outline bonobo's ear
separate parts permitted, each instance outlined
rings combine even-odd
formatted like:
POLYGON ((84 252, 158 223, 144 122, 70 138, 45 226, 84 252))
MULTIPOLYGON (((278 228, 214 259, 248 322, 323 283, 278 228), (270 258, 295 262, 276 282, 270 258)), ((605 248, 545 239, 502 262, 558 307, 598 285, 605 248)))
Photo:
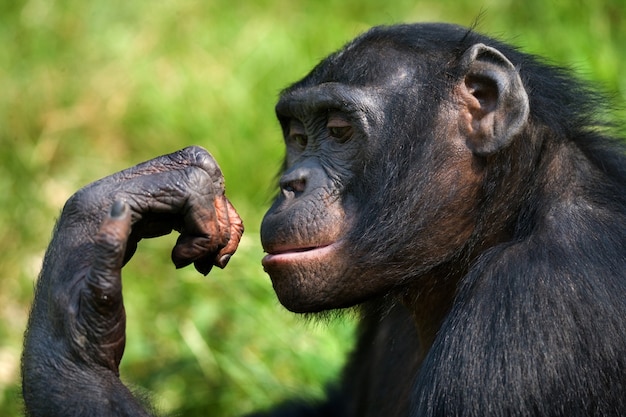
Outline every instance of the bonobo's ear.
POLYGON ((464 53, 461 64, 465 74, 462 85, 459 85, 463 99, 462 120, 467 137, 467 144, 474 154, 485 156, 497 151, 508 145, 513 137, 521 131, 527 119, 529 111, 528 97, 518 73, 512 63, 500 52, 496 49, 482 44, 475 44, 464 53))

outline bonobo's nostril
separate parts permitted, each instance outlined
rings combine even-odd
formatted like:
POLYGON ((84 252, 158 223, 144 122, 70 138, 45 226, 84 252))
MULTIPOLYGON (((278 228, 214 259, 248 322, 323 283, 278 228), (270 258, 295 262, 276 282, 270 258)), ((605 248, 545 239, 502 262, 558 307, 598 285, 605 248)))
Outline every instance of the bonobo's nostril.
POLYGON ((306 188, 306 179, 304 178, 290 179, 292 178, 285 178, 280 181, 280 185, 281 189, 285 192, 289 192, 297 194, 303 193, 306 188))

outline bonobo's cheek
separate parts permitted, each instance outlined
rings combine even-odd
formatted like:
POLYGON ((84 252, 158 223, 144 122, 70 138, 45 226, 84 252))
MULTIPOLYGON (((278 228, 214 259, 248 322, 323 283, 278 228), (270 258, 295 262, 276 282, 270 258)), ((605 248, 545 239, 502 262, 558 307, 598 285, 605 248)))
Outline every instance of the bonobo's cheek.
POLYGON ((281 303, 288 309, 294 312, 313 312, 342 307, 350 303, 346 298, 345 290, 350 286, 348 282, 342 282, 347 275, 344 266, 344 257, 341 243, 337 243, 310 250, 267 255, 263 260, 264 269, 269 274, 275 291, 281 303))

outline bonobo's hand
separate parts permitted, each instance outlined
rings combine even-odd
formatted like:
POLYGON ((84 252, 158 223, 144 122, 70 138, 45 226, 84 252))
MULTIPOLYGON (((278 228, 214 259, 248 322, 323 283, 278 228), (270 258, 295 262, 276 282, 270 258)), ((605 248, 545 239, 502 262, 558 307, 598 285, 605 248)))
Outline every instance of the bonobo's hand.
POLYGON ((189 147, 178 152, 160 157, 107 177, 80 190, 67 202, 59 226, 84 229, 84 237, 94 237, 104 220, 100 233, 105 235, 109 221, 105 218, 109 211, 119 214, 128 205, 132 230, 128 239, 124 256, 124 263, 132 256, 140 239, 164 235, 176 230, 182 233, 172 253, 172 260, 177 267, 183 267, 193 262, 197 270, 206 275, 214 265, 224 267, 236 249, 243 231, 242 223, 233 207, 224 195, 224 183, 222 173, 214 159, 203 148, 189 147))
POLYGON ((104 384, 125 392, 125 388, 116 380, 125 342, 125 315, 122 297, 121 268, 135 251, 139 240, 178 231, 180 236, 172 252, 172 259, 177 268, 193 263, 202 274, 207 274, 214 264, 223 268, 236 249, 243 232, 243 223, 225 196, 222 173, 213 158, 203 148, 192 147, 157 158, 100 180, 80 190, 66 203, 44 261, 44 266, 39 279, 25 343, 23 362, 23 389, 27 408, 32 415, 80 415, 69 408, 72 401, 67 402, 67 390, 85 390, 81 400, 85 404, 91 399, 98 404, 100 390, 92 387, 104 384))

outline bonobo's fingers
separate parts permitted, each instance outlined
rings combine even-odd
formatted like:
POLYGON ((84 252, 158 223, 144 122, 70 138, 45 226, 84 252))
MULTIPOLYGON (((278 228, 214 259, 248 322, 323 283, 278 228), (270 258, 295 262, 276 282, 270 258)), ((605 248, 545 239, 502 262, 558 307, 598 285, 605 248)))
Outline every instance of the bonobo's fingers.
POLYGON ((216 210, 218 214, 218 219, 220 219, 220 227, 227 228, 230 230, 228 243, 219 251, 215 259, 215 265, 221 268, 225 267, 233 254, 234 254, 238 246, 244 231, 243 223, 235 209, 227 198, 223 196, 220 198, 216 199, 216 210))
MULTIPOLYGON (((180 231, 180 235, 175 246, 172 251, 172 259, 177 268, 181 268, 208 256, 213 256, 221 247, 225 246, 228 241, 229 236, 225 236, 217 219, 215 208, 211 202, 198 201, 193 195, 188 203, 188 208, 184 216, 184 224, 180 231)), ((206 274, 209 272, 210 269, 202 272, 206 274)))
POLYGON ((174 230, 181 234, 172 252, 172 260, 178 268, 195 263, 198 270, 206 274, 213 264, 223 266, 234 251, 241 236, 241 221, 224 196, 224 180, 218 164, 207 151, 199 147, 189 147, 171 154, 164 155, 117 173, 84 187, 71 198, 64 210, 63 220, 71 224, 82 224, 81 230, 90 231, 81 237, 87 239, 97 228, 104 214, 101 209, 116 200, 125 200, 131 214, 132 232, 127 240, 124 261, 129 260, 141 239, 155 237, 167 234, 174 230), (233 231, 235 238, 231 240, 233 231))
POLYGON ((81 327, 82 335, 89 340, 91 348, 88 350, 80 349, 81 355, 88 355, 89 359, 112 370, 117 373, 119 364, 123 354, 125 342, 125 315, 122 296, 121 269, 123 264, 127 240, 131 230, 131 213, 126 203, 116 200, 94 239, 94 260, 86 275, 86 290, 81 293, 82 301, 78 323, 81 327))
POLYGON ((172 258, 177 268, 194 263, 195 268, 205 275, 209 273, 214 264, 223 269, 236 250, 243 233, 243 224, 235 209, 222 193, 214 198, 212 210, 210 210, 210 216, 196 216, 195 220, 203 223, 197 227, 205 230, 206 235, 193 235, 182 232, 172 252, 172 258))
POLYGON ((223 243, 217 253, 210 253, 203 256, 193 262, 196 270, 205 275, 209 273, 214 265, 223 268, 227 265, 231 257, 235 252, 241 239, 244 230, 243 223, 233 206, 223 194, 215 198, 214 205, 217 218, 217 224, 219 228, 219 232, 224 239, 220 239, 223 243))
POLYGON ((196 167, 206 172, 212 180, 216 189, 223 189, 223 176, 218 164, 208 151, 198 146, 191 146, 170 154, 164 155, 144 162, 113 175, 112 178, 116 178, 116 181, 123 180, 128 180, 139 177, 143 177, 165 172, 177 171, 189 167, 196 167))

